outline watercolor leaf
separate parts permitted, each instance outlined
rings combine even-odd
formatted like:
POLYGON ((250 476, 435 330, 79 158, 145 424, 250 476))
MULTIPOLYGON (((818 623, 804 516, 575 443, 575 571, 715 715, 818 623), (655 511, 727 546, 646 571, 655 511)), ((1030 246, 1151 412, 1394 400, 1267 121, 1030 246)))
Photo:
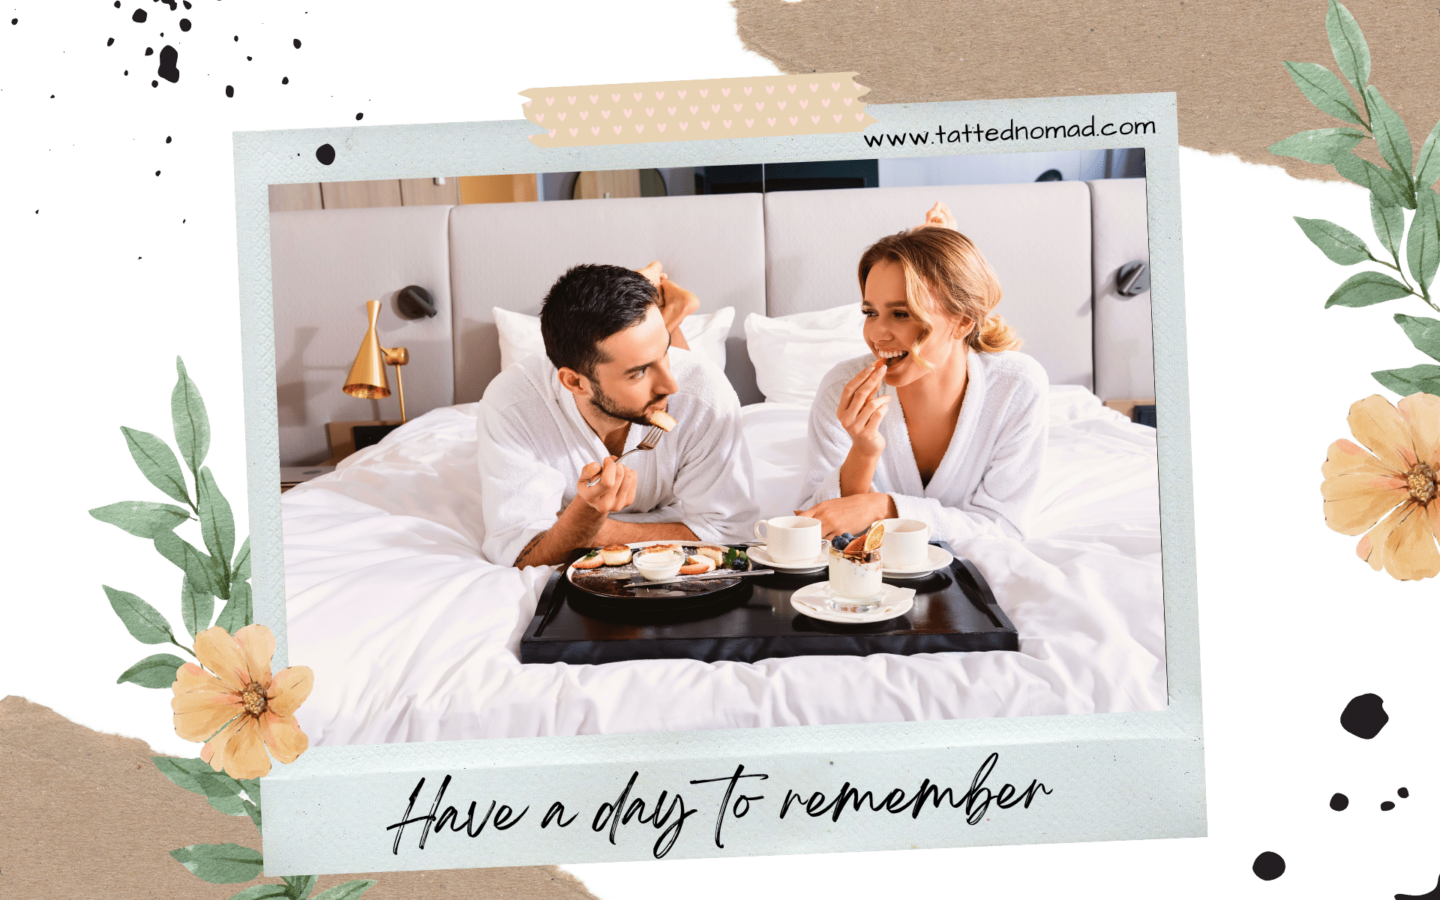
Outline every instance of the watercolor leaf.
POLYGON ((185 573, 195 589, 207 591, 213 595, 228 599, 229 591, 228 583, 219 578, 215 561, 180 537, 170 532, 166 532, 156 537, 153 542, 157 551, 185 573))
POLYGON ((253 623, 253 607, 251 586, 247 583, 241 582, 232 585, 230 598, 222 612, 215 622, 217 626, 225 628, 232 635, 241 628, 253 623))
POLYGON ((113 609, 132 636, 142 643, 149 644, 170 643, 173 639, 173 634, 167 620, 152 606, 134 594, 102 585, 113 609))
POLYGON ((182 360, 177 356, 177 382, 172 392, 171 404, 172 418, 176 441, 182 455, 193 474, 198 472, 208 452, 210 440, 210 428, 206 411, 198 389, 187 373, 182 360))
POLYGON ((1326 21, 1326 28, 1334 57, 1339 68, 1358 93, 1364 94, 1370 76, 1371 60, 1369 49, 1359 25, 1351 13, 1336 0, 1330 0, 1326 21))
POLYGON ((287 876, 283 879, 290 888, 289 896, 295 900, 305 900, 313 890, 318 877, 313 875, 306 876, 287 876))
POLYGON ((1374 135, 1382 156, 1391 169, 1409 180, 1414 151, 1413 144, 1403 121, 1385 101, 1376 87, 1372 85, 1365 89, 1364 95, 1374 135))
POLYGON ((245 810, 250 817, 257 830, 263 833, 261 809, 261 784, 259 779, 248 779, 238 781, 248 798, 246 803, 245 810))
POLYGON ((1440 178, 1440 123, 1438 121, 1422 145, 1416 164, 1414 180, 1417 188, 1421 190, 1432 187, 1440 178))
POLYGON ((1432 365, 1418 365, 1408 368, 1373 372, 1372 376, 1388 389, 1402 396, 1408 396, 1415 393, 1426 393, 1440 395, 1440 366, 1432 365))
POLYGON ((376 883, 375 881, 366 879, 347 882, 330 888, 320 894, 315 896, 313 900, 355 900, 376 883))
POLYGON ((1356 308, 1368 306, 1410 295, 1410 289, 1400 282, 1383 273, 1367 271, 1356 274, 1340 285, 1326 301, 1325 307, 1340 306, 1356 308))
POLYGON ((1388 207, 1380 203, 1377 197, 1372 193, 1370 198, 1372 219, 1375 231, 1382 244, 1398 262, 1399 249, 1404 231, 1404 218, 1399 207, 1388 207))
POLYGON ((155 689, 166 689, 171 688, 176 678, 178 668, 184 664, 183 660, 171 654, 157 654, 145 658, 122 673, 116 683, 134 683, 143 687, 155 689))
POLYGON ((1433 359, 1440 361, 1440 320, 1398 314, 1394 318, 1404 331, 1415 347, 1433 359))
POLYGON ((1413 186, 1409 180, 1395 172, 1350 154, 1340 158, 1335 164, 1338 173, 1343 177, 1370 190, 1382 206, 1416 208, 1413 186))
POLYGON ((1297 216, 1293 218, 1308 238, 1332 261, 1342 265, 1351 265, 1373 259, 1364 240, 1341 226, 1323 219, 1309 219, 1297 216))
POLYGON ((242 788, 239 782, 223 772, 216 772, 205 760, 167 757, 151 757, 157 769, 179 787, 205 797, 211 806, 224 814, 237 817, 248 815, 240 795, 242 788))
POLYGON ((192 638, 210 626, 214 612, 214 597, 210 592, 195 587, 187 573, 182 582, 181 603, 182 621, 192 638))
POLYGON ((189 505, 188 489, 179 463, 172 450, 155 435, 122 426, 121 430, 131 454, 141 472, 150 483, 170 497, 189 505))
POLYGON ((1285 67, 1296 85, 1313 105, 1322 112, 1365 128, 1366 124, 1358 112, 1342 80, 1328 69, 1318 64, 1285 62, 1285 67))
POLYGON ((257 851, 231 843, 221 844, 201 844, 191 845, 170 851, 170 855, 203 881, 218 884, 228 884, 248 881, 261 875, 263 868, 263 856, 257 851))
POLYGON ((145 501, 124 501, 89 510, 89 514, 99 521, 114 525, 135 536, 152 539, 161 533, 172 531, 181 523, 189 519, 190 515, 186 509, 172 505, 145 501))
POLYGON ((230 581, 229 562, 234 551, 235 525, 231 507, 218 488, 210 468, 201 468, 197 478, 197 497, 201 527, 204 542, 212 558, 222 570, 220 574, 223 581, 230 581))
POLYGON ((1275 155, 1293 158, 1312 163, 1329 165, 1335 163, 1339 157, 1348 154, 1365 136, 1354 129, 1342 128, 1328 128, 1301 132, 1270 146, 1267 151, 1275 155))
POLYGON ((1440 204, 1435 193, 1427 189, 1421 189, 1417 195, 1417 210, 1412 220, 1406 250, 1408 268, 1422 292, 1427 291, 1434 280, 1440 263, 1440 204))
POLYGON ((229 900, 280 900, 294 897, 289 887, 285 884, 264 883, 251 886, 232 896, 229 900))
POLYGON ((231 574, 232 582, 248 581, 251 576, 251 563, 250 540, 247 535, 236 555, 231 574))

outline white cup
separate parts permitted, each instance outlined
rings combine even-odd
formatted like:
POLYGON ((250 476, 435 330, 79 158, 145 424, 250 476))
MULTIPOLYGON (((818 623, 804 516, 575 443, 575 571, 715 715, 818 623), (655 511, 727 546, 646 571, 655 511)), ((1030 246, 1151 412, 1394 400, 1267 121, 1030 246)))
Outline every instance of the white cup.
POLYGON ((884 532, 883 546, 885 568, 900 569, 922 565, 928 560, 930 532, 930 526, 922 520, 894 518, 883 520, 884 532))
POLYGON ((756 538, 766 541, 766 553, 777 562, 793 561, 797 562, 814 560, 819 556, 821 548, 821 522, 817 519, 799 516, 785 516, 759 521, 753 528, 756 538))

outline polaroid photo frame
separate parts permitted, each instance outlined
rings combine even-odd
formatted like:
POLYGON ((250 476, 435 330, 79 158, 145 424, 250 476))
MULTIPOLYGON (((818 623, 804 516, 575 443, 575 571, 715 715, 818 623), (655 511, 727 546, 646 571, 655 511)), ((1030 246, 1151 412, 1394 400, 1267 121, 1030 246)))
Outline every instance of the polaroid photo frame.
POLYGON ((269 186, 329 181, 731 165, 1067 150, 1144 149, 1160 501, 1167 706, 1159 711, 311 747, 295 764, 277 767, 264 781, 266 875, 329 873, 1205 836, 1206 825, 1175 95, 1131 95, 869 106, 877 123, 858 133, 540 149, 526 139, 540 130, 528 120, 235 134, 235 156, 248 472, 256 618, 276 635, 275 668, 308 660, 289 660, 282 532, 269 186), (896 136, 940 132, 941 140, 918 144, 896 136))

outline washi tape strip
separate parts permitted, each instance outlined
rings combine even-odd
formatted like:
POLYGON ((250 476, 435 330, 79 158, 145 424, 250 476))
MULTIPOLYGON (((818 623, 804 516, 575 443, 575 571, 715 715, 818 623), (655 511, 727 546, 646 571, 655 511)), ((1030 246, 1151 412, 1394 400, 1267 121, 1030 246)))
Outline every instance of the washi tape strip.
POLYGON ((525 118, 548 130, 530 137, 539 147, 569 147, 742 137, 763 137, 858 132, 877 120, 867 114, 861 97, 871 90, 854 82, 855 72, 629 84, 591 85, 522 90, 525 118))

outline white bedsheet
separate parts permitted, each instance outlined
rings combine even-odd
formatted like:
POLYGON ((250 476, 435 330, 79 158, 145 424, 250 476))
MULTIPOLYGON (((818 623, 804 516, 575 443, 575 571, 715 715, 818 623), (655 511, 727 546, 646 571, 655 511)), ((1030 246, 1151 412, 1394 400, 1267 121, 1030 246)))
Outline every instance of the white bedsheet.
MULTIPOLYGON (((652 660, 592 666, 518 663, 518 646, 550 570, 493 566, 480 556, 474 404, 431 411, 345 461, 336 472, 290 490, 282 498, 290 660, 316 670, 316 688, 297 714, 313 745, 827 724, 1163 709, 1166 702, 1158 504, 1154 430, 1132 424, 1081 388, 1053 387, 1051 434, 1033 538, 1022 543, 982 537, 955 549, 978 565, 1021 635, 1019 652, 803 657, 746 663, 652 660)), ((763 515, 787 514, 792 510, 804 456, 805 408, 765 403, 743 410, 763 515)))

